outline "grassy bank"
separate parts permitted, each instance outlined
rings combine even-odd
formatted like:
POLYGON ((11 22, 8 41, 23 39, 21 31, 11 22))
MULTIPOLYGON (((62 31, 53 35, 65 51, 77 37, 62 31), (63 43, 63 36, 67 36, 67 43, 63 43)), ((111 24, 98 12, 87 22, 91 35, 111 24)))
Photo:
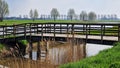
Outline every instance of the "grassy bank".
POLYGON ((66 64, 60 66, 60 68, 120 68, 120 43, 116 43, 113 48, 104 50, 99 53, 98 55, 87 58, 77 62, 66 64))

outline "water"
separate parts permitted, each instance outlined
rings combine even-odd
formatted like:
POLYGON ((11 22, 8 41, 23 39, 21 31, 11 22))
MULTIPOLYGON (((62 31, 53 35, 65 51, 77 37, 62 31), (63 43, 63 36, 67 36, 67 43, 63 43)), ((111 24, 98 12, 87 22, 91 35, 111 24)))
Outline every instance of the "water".
POLYGON ((87 43, 86 47, 86 51, 87 57, 93 56, 97 54, 101 51, 105 49, 112 48, 114 46, 107 45, 95 44, 93 44, 87 43))
MULTIPOLYGON (((49 59, 50 63, 57 65, 60 64, 68 63, 68 61, 71 61, 71 56, 70 58, 71 54, 71 51, 69 50, 71 50, 69 46, 59 46, 61 47, 56 47, 50 48, 48 53, 47 57, 50 57, 46 59, 49 59)), ((88 57, 93 56, 97 54, 101 51, 105 49, 112 48, 112 46, 108 45, 94 44, 87 43, 86 48, 86 57, 88 57)), ((74 46, 73 49, 73 55, 72 53, 73 57, 72 55, 73 61, 77 61, 84 58, 85 53, 84 52, 84 47, 83 49, 84 44, 80 44, 79 46, 74 46)), ((33 54, 32 58, 34 59, 32 60, 37 60, 37 56, 36 58, 37 54, 38 53, 34 51, 33 54)), ((28 54, 26 57, 28 58, 28 54)))

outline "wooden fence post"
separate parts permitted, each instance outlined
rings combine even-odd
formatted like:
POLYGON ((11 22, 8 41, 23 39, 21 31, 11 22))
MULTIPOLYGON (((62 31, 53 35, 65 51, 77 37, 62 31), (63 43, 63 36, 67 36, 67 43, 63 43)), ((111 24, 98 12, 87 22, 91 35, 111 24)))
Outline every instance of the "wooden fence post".
POLYGON ((13 29, 14 41, 16 41, 16 26, 17 25, 13 24, 13 29))
POLYGON ((33 49, 32 44, 32 40, 31 33, 32 31, 31 30, 32 26, 31 28, 32 24, 30 24, 30 35, 29 44, 30 48, 29 53, 29 58, 32 59, 32 47, 33 49))
POLYGON ((41 50, 40 45, 40 41, 38 39, 37 50, 37 59, 40 59, 41 53, 41 51, 40 48, 41 50))
POLYGON ((27 31, 26 26, 28 25, 24 24, 24 37, 26 40, 26 33, 27 35, 26 29, 27 31))
POLYGON ((103 25, 101 25, 101 45, 103 42, 103 31, 104 33, 103 29, 103 25))
POLYGON ((43 42, 43 24, 41 24, 41 38, 43 42))
POLYGON ((87 43, 88 37, 88 25, 86 23, 86 42, 84 43, 87 43))
POLYGON ((69 24, 67 24, 67 43, 69 39, 69 24))
POLYGON ((120 42, 120 25, 118 25, 118 42, 120 42))
POLYGON ((55 32, 55 27, 56 29, 55 25, 56 25, 54 22, 54 44, 55 42, 55 35, 56 33, 55 32))

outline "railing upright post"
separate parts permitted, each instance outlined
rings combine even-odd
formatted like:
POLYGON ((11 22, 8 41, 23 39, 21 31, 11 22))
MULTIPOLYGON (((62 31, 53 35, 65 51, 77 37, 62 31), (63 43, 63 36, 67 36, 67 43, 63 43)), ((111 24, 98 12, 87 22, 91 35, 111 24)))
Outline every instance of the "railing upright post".
POLYGON ((26 33, 27 35, 26 29, 27 31, 26 26, 26 24, 24 24, 24 36, 26 40, 26 33))
POLYGON ((37 24, 37 35, 39 32, 39 24, 37 24))
POLYGON ((103 42, 103 25, 101 25, 101 45, 103 42))
POLYGON ((32 47, 33 49, 32 45, 32 42, 31 31, 32 33, 31 28, 32 24, 30 24, 30 35, 29 44, 30 48, 29 53, 29 58, 32 59, 32 47))
POLYGON ((62 30, 61 25, 60 23, 60 34, 62 34, 62 30))
POLYGON ((17 25, 13 24, 13 31, 14 39, 16 42, 16 26, 17 25))
POLYGON ((105 37, 105 25, 103 25, 103 34, 105 37))
POLYGON ((69 24, 67 24, 67 41, 68 43, 69 35, 69 24))
POLYGON ((91 24, 90 26, 89 24, 89 36, 90 34, 91 24))
POLYGON ((86 36, 86 42, 84 43, 87 43, 88 37, 88 25, 86 23, 86 34, 85 32, 86 36))
POLYGON ((5 31, 5 27, 3 25, 3 40, 5 37, 4 38, 5 31))
POLYGON ((41 24, 41 38, 43 42, 43 24, 41 24))
POLYGON ((118 25, 118 42, 120 42, 120 25, 118 25))
POLYGON ((40 48, 41 50, 40 45, 40 39, 38 39, 37 50, 37 59, 40 59, 41 53, 40 48))
POLYGON ((5 36, 7 37, 7 24, 5 24, 5 34, 6 32, 5 36))
POLYGON ((56 35, 55 31, 56 27, 55 29, 56 24, 54 22, 54 43, 55 41, 55 33, 56 35))

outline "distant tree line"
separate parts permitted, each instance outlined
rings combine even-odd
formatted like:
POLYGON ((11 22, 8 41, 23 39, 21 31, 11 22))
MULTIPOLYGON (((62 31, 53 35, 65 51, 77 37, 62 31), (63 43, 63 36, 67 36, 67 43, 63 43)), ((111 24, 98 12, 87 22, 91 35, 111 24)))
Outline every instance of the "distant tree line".
MULTIPOLYGON (((79 15, 75 13, 75 10, 74 9, 70 9, 68 10, 67 15, 60 15, 59 11, 57 10, 57 8, 53 8, 50 13, 50 15, 42 15, 40 16, 40 19, 46 20, 45 19, 48 19, 51 20, 51 19, 55 21, 59 19, 62 19, 62 20, 71 20, 72 21, 72 20, 82 20, 82 21, 95 21, 95 20, 104 20, 105 19, 105 20, 114 20, 117 19, 117 15, 114 14, 114 15, 97 15, 95 12, 92 11, 88 13, 86 11, 81 11, 81 13, 79 15)), ((32 10, 30 10, 30 18, 34 20, 35 18, 38 18, 39 15, 38 14, 37 10, 34 11, 34 13, 32 13, 32 10), (35 12, 36 12, 36 15, 35 15, 35 12), (34 16, 35 15, 35 16, 34 16), (35 16, 36 16, 36 17, 35 16)))
MULTIPOLYGON (((75 20, 90 21, 101 20, 116 20, 117 19, 117 15, 116 14, 112 15, 98 15, 94 12, 92 11, 88 13, 85 11, 81 11, 80 14, 76 14, 74 9, 69 9, 67 13, 67 15, 61 15, 57 9, 58 8, 52 8, 52 9, 49 15, 42 15, 44 14, 39 15, 37 9, 33 10, 32 8, 29 12, 29 18, 28 15, 24 15, 23 18, 24 19, 30 19, 34 21, 37 19, 47 20, 46 19, 57 21, 55 20, 72 20, 70 21, 75 20)), ((4 18, 9 19, 7 18, 6 17, 9 13, 9 7, 6 1, 4 0, 0 0, 0 22, 2 22, 4 18)), ((20 19, 23 17, 20 15, 19 14, 19 18, 17 17, 18 18, 14 17, 10 17, 13 18, 20 19)))

